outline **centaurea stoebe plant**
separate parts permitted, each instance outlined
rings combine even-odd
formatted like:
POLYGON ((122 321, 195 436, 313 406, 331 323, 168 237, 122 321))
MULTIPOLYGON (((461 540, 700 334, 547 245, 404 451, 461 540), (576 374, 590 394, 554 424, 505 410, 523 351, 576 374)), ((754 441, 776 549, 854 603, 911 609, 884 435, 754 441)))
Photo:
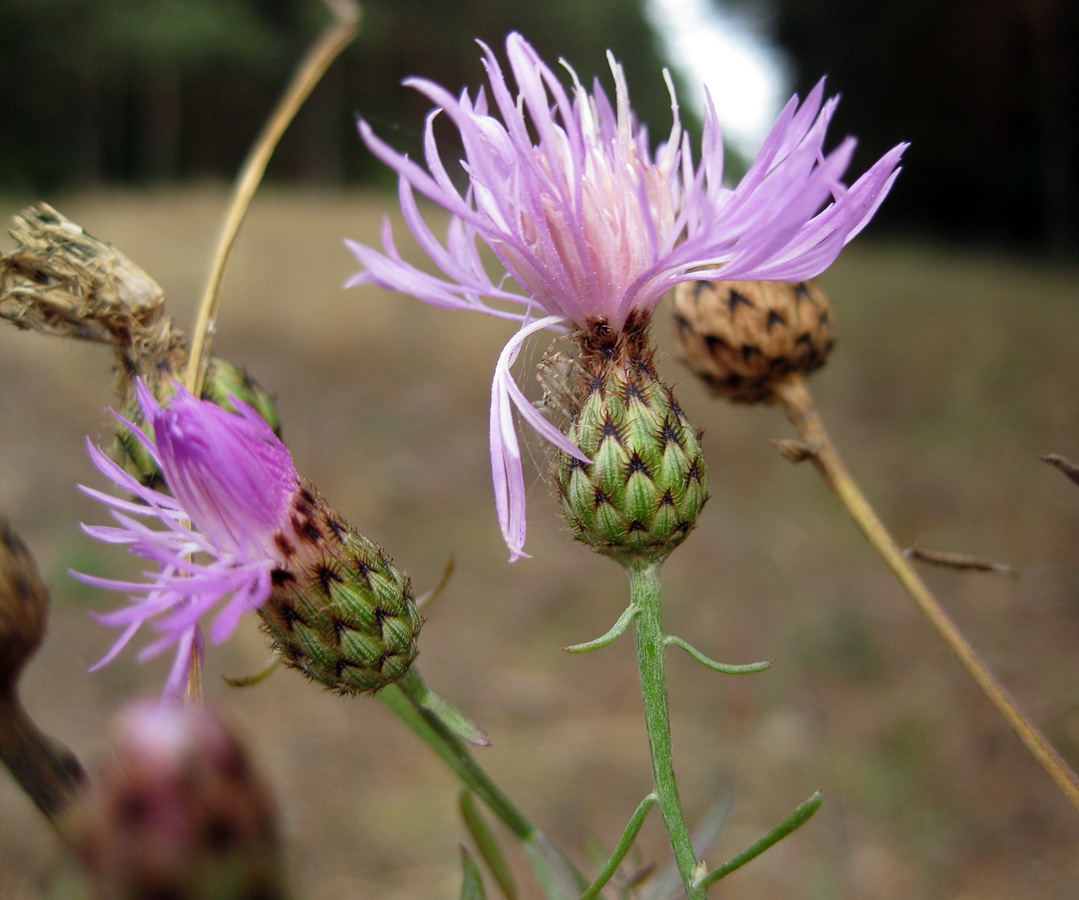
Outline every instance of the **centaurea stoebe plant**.
MULTIPOLYGON (((510 34, 505 47, 518 92, 514 95, 492 50, 481 43, 491 93, 453 95, 423 78, 408 82, 440 107, 429 116, 425 141, 426 170, 379 139, 365 121, 359 132, 373 153, 399 173, 400 199, 406 225, 445 277, 426 274, 400 257, 387 223, 383 235, 384 252, 353 242, 347 244, 364 267, 348 284, 374 283, 413 295, 434 306, 483 312, 523 323, 497 361, 493 387, 490 440, 497 508, 502 532, 514 558, 523 555, 525 490, 519 446, 512 419, 513 408, 559 449, 586 464, 588 453, 535 410, 514 382, 509 370, 526 338, 541 329, 571 328, 584 357, 598 344, 609 349, 611 332, 647 332, 650 316, 666 291, 680 282, 705 278, 800 281, 818 275, 866 224, 891 187, 905 144, 894 147, 849 188, 840 181, 854 152, 850 137, 826 155, 822 145, 837 99, 825 101, 822 81, 802 104, 793 97, 781 113, 748 172, 733 189, 723 185, 723 142, 712 103, 706 101, 701 163, 695 166, 688 138, 682 131, 672 86, 672 131, 654 153, 630 106, 621 66, 609 57, 616 90, 613 104, 597 81, 590 94, 568 66, 569 90, 520 35, 510 34), (441 156, 432 128, 439 112, 448 116, 461 135, 468 186, 461 192, 441 156), (438 241, 418 210, 416 190, 453 214, 445 243, 438 241), (505 277, 491 278, 480 259, 479 240, 490 248, 517 289, 505 277)), ((588 371, 582 382, 593 385, 597 371, 588 371)))
MULTIPOLYGON (((655 790, 687 897, 697 900, 730 868, 707 871, 692 846, 673 773, 664 650, 673 642, 714 670, 758 671, 763 665, 724 667, 662 630, 660 565, 689 533, 707 497, 707 479, 697 433, 654 370, 650 326, 654 309, 670 287, 705 278, 801 281, 821 273, 872 217, 897 175, 904 144, 894 147, 849 187, 841 181, 854 151, 852 138, 825 154, 823 143, 837 100, 825 101, 822 81, 801 104, 796 96, 784 108, 747 173, 733 189, 723 184, 723 143, 714 108, 706 101, 701 164, 695 166, 669 77, 673 120, 669 135, 654 153, 632 111, 621 66, 608 55, 616 91, 613 104, 597 81, 589 94, 568 65, 569 88, 520 35, 510 34, 506 47, 516 95, 491 49, 481 43, 490 92, 452 94, 428 80, 408 82, 436 104, 425 133, 425 168, 393 150, 362 121, 359 130, 370 151, 398 173, 401 206, 408 229, 443 274, 427 274, 401 258, 387 222, 381 251, 351 241, 347 244, 364 268, 347 284, 369 283, 411 294, 435 307, 482 312, 521 323, 496 363, 492 392, 490 446, 498 519, 513 560, 525 555, 525 485, 513 409, 563 453, 556 478, 564 512, 575 537, 622 564, 631 579, 631 603, 607 635, 571 649, 581 651, 605 647, 634 624, 655 790), (529 403, 510 370, 526 338, 544 329, 570 333, 575 347, 567 371, 547 380, 549 418, 529 403), (443 112, 460 133, 467 187, 459 190, 434 137, 434 120, 443 112), (440 243, 418 210, 416 191, 452 213, 446 241, 440 243), (505 270, 492 279, 481 258, 481 240, 505 270)), ((805 821, 818 799, 794 814, 789 823, 805 821)))
POLYGON ((141 382, 136 389, 147 431, 123 420, 162 472, 169 494, 147 487, 89 443, 90 454, 98 469, 136 500, 129 500, 89 488, 82 489, 109 506, 119 526, 84 526, 90 535, 110 543, 129 544, 131 553, 158 564, 147 582, 131 582, 77 574, 85 582, 130 593, 131 605, 98 617, 104 624, 125 629, 98 667, 112 660, 147 622, 161 635, 140 653, 144 659, 175 647, 175 660, 166 684, 166 695, 179 694, 189 676, 193 652, 202 653, 202 621, 213 615, 209 636, 217 644, 230 638, 245 613, 256 611, 285 661, 322 684, 347 692, 373 691, 403 676, 415 658, 420 624, 409 579, 397 570, 384 550, 357 533, 300 479, 288 450, 255 410, 236 400, 236 414, 194 397, 177 383, 168 405, 161 405, 141 382), (155 518, 164 528, 152 529, 138 519, 155 518))

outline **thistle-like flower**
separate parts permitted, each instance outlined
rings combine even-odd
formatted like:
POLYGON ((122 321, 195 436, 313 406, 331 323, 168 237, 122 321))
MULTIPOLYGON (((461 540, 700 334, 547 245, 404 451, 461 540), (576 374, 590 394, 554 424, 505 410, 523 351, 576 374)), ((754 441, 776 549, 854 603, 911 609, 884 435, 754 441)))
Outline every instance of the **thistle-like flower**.
POLYGON ((201 622, 213 615, 209 631, 212 641, 220 644, 232 636, 245 612, 256 611, 286 662, 323 684, 345 692, 373 691, 403 675, 415 657, 420 623, 409 580, 395 568, 386 553, 351 528, 301 481, 287 449, 256 410, 233 398, 236 414, 196 398, 178 384, 168 406, 162 406, 141 381, 136 389, 148 432, 122 419, 163 474, 169 494, 145 486, 88 442, 91 457, 100 471, 137 500, 132 501, 84 487, 85 492, 108 505, 120 526, 83 526, 88 533, 104 541, 130 545, 130 552, 159 565, 148 582, 129 582, 73 573, 85 582, 130 593, 133 603, 124 609, 97 617, 103 624, 124 628, 122 635, 95 668, 112 661, 146 622, 161 635, 141 652, 146 659, 175 646, 176 652, 165 694, 179 694, 188 676, 193 652, 203 652, 201 622), (156 519, 165 528, 153 530, 135 517, 156 519))
MULTIPOLYGON (((840 182, 855 147, 850 137, 826 155, 821 148, 837 99, 825 101, 822 81, 801 104, 795 96, 783 109, 752 166, 735 188, 723 186, 723 141, 710 100, 706 102, 701 164, 695 167, 669 77, 673 122, 668 138, 653 152, 631 109, 621 65, 608 55, 616 91, 613 105, 597 81, 590 94, 567 65, 572 87, 568 89, 520 35, 510 34, 505 45, 518 92, 514 95, 493 52, 481 43, 496 118, 482 89, 473 100, 466 90, 458 98, 425 79, 408 82, 440 107, 429 116, 425 141, 426 169, 390 148, 362 121, 359 132, 373 153, 398 173, 402 209, 408 228, 445 277, 428 274, 404 261, 396 248, 388 222, 383 231, 384 252, 353 242, 347 244, 364 267, 348 284, 372 283, 411 294, 436 307, 479 311, 523 323, 497 361, 493 385, 490 440, 497 508, 504 537, 515 559, 523 554, 525 486, 512 409, 567 455, 591 466, 583 450, 529 403, 509 372, 524 340, 541 329, 572 330, 584 361, 615 332, 644 328, 665 291, 682 282, 709 278, 801 281, 819 274, 867 223, 892 185, 905 144, 893 148, 850 187, 840 182), (433 133, 434 119, 442 111, 459 130, 469 184, 462 194, 442 159, 433 133), (415 191, 446 208, 453 215, 445 243, 438 241, 418 210, 415 191), (479 240, 493 252, 519 290, 487 273, 480 255, 479 240)), ((585 373, 578 380, 587 385, 603 372, 585 373)), ((578 396, 571 407, 584 405, 586 397, 578 396)))
POLYGON ((111 726, 111 756, 76 800, 64 826, 95 897, 122 900, 173 897, 201 900, 244 897, 283 900, 287 897, 276 807, 245 746, 216 714, 201 706, 137 703, 126 708, 111 726))

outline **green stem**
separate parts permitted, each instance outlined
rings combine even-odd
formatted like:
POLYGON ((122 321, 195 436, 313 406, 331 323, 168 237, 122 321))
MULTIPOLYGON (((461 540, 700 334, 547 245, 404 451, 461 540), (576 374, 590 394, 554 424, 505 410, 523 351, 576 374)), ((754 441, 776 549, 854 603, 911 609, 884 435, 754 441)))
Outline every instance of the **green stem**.
POLYGON ((635 633, 646 726, 652 762, 655 791, 688 900, 703 900, 707 892, 696 883, 701 873, 691 841, 676 782, 673 766, 665 659, 666 637, 663 631, 659 563, 637 567, 627 566, 631 591, 631 602, 639 611, 634 620, 635 633))
POLYGON ((450 766, 467 787, 483 800, 514 835, 523 841, 530 839, 537 829, 500 790, 475 760, 464 741, 432 711, 428 702, 429 689, 413 666, 399 682, 380 691, 377 696, 410 727, 450 766))
POLYGON ((416 668, 412 667, 398 682, 383 689, 377 694, 378 698, 401 719, 448 765, 468 788, 479 797, 515 836, 524 844, 545 894, 551 900, 575 900, 587 883, 543 833, 515 806, 477 762, 465 742, 453 728, 449 727, 436 710, 448 704, 427 687, 416 668))

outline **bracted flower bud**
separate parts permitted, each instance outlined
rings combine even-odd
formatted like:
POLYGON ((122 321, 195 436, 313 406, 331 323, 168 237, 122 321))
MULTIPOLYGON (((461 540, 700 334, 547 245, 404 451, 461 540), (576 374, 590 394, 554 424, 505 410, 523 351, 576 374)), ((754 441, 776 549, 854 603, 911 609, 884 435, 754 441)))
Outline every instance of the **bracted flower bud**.
POLYGON ((273 586, 268 600, 258 611, 264 627, 285 662, 322 685, 344 693, 373 692, 403 676, 417 656, 417 637, 423 621, 416 608, 410 579, 398 570, 384 550, 343 522, 322 500, 304 488, 293 498, 289 526, 274 536, 283 562, 270 573, 273 586))
POLYGON ((112 728, 112 759, 101 769, 71 810, 67 824, 75 854, 82 864, 95 897, 126 900, 254 898, 280 900, 290 896, 284 881, 276 809, 244 746, 216 716, 205 708, 173 704, 138 704, 124 710, 112 728))
POLYGON ((670 390, 656 375, 648 333, 649 316, 635 316, 622 330, 613 330, 602 320, 576 335, 579 351, 571 374, 569 396, 561 401, 572 417, 565 435, 591 460, 590 464, 564 453, 556 475, 564 513, 575 538, 624 565, 662 561, 687 537, 708 497, 706 469, 697 431, 688 421, 670 390))
POLYGON ((777 282, 699 281, 679 284, 672 295, 677 335, 685 362, 713 393, 733 401, 746 403, 775 402, 775 387, 794 375, 806 375, 823 365, 834 343, 831 306, 826 294, 812 282, 790 283, 777 282))
POLYGON ((163 475, 168 494, 143 485, 91 445, 91 457, 102 472, 141 503, 83 488, 110 506, 120 527, 86 527, 90 534, 108 542, 129 544, 133 554, 158 562, 162 569, 146 584, 78 575, 85 582, 132 593, 132 605, 97 618, 126 631, 100 665, 111 660, 147 621, 162 635, 142 653, 146 657, 176 646, 176 660, 165 691, 178 694, 190 670, 192 651, 202 649, 201 620, 214 614, 209 636, 218 644, 232 635, 244 613, 257 610, 285 661, 321 683, 346 693, 373 691, 401 677, 416 656, 420 624, 409 580, 395 569, 385 553, 353 529, 302 483, 288 451, 257 411, 238 401, 236 415, 195 397, 177 384, 167 405, 160 404, 140 382, 138 395, 141 411, 149 426, 146 432, 126 423, 163 475), (155 517, 166 528, 152 531, 131 516, 155 517))

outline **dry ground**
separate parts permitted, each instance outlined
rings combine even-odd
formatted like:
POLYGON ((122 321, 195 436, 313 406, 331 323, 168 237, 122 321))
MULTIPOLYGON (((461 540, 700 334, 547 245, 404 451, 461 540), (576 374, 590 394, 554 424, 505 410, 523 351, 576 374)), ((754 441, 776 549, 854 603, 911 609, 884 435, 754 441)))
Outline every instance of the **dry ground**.
MULTIPOLYGON (((735 409, 711 401, 676 360, 664 321, 662 369, 705 436, 713 497, 696 532, 666 567, 668 626, 717 658, 733 662, 775 657, 771 672, 744 678, 719 676, 672 655, 675 758, 691 817, 732 794, 730 820, 709 860, 715 865, 748 844, 819 786, 826 804, 805 829, 713 890, 715 896, 844 900, 1047 900, 1075 896, 1079 879, 1079 819, 965 675, 809 470, 785 463, 766 440, 791 434, 777 409, 735 409)), ((626 602, 619 569, 569 541, 541 475, 544 449, 535 442, 528 560, 507 566, 492 505, 485 437, 491 367, 511 327, 370 290, 341 290, 353 267, 341 236, 373 241, 392 197, 270 191, 256 202, 231 269, 215 351, 247 365, 277 396, 297 466, 363 531, 383 544, 423 591, 453 554, 458 572, 423 629, 421 664, 427 681, 478 720, 496 740, 480 757, 524 809, 583 865, 587 839, 610 846, 650 782, 630 643, 571 659, 558 649, 606 631, 626 602)), ((1079 491, 1037 458, 1048 451, 1079 457, 1078 271, 928 246, 877 245, 861 238, 822 280, 836 307, 840 344, 813 389, 842 452, 900 542, 988 556, 1018 567, 1020 579, 930 571, 925 574, 972 641, 1074 767, 1079 763, 1079 491)), ((253 689, 231 690, 219 678, 261 669, 267 652, 253 622, 208 658, 208 693, 247 734, 280 800, 296 896, 306 899, 455 897, 461 827, 455 815, 455 781, 377 702, 332 697, 285 670, 253 689)), ((53 592, 52 631, 24 681, 25 700, 38 721, 92 765, 104 752, 104 724, 123 701, 159 690, 164 664, 135 665, 132 652, 99 673, 85 673, 113 639, 87 615, 120 599, 76 584, 65 569, 92 564, 116 573, 135 571, 121 552, 97 547, 76 525, 105 517, 75 486, 103 483, 85 455, 84 436, 106 440, 111 362, 106 351, 0 328, 0 507, 34 549, 53 592)), ((189 327, 225 199, 221 189, 191 188, 163 192, 84 195, 53 201, 68 216, 125 251, 162 282, 177 320, 189 327)), ((64 858, 53 835, 6 774, 0 772, 0 899, 44 896, 64 858)), ((657 818, 642 836, 644 858, 667 859, 657 818)), ((520 867, 527 895, 539 894, 520 867)))

